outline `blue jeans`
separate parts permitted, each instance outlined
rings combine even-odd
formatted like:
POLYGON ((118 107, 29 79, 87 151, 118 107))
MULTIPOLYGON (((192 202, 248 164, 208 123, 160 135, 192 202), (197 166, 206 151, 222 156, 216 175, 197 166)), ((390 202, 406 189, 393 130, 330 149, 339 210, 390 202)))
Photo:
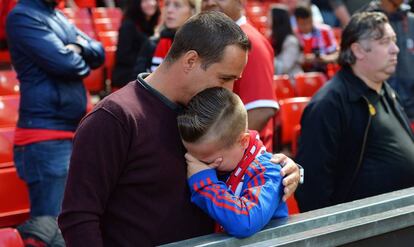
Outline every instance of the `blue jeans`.
POLYGON ((19 177, 25 181, 28 187, 30 200, 30 213, 31 217, 44 216, 50 216, 57 217, 61 210, 61 206, 68 169, 70 157, 72 149, 72 140, 54 140, 35 143, 22 146, 14 146, 14 161, 19 177))

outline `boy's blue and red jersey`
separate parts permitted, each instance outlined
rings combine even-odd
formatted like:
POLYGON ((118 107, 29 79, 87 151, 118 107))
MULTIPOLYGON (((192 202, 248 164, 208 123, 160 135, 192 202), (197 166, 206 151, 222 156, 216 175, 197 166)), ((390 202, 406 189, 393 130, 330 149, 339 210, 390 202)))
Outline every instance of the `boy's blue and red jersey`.
POLYGON ((188 180, 191 192, 191 201, 201 208, 222 226, 227 233, 236 237, 247 237, 259 231, 273 218, 280 218, 288 216, 288 211, 286 203, 282 201, 283 190, 282 177, 280 174, 281 166, 270 162, 271 155, 263 149, 248 166, 244 174, 243 181, 239 183, 238 188, 233 192, 225 182, 219 180, 214 169, 207 169, 193 175, 188 180))

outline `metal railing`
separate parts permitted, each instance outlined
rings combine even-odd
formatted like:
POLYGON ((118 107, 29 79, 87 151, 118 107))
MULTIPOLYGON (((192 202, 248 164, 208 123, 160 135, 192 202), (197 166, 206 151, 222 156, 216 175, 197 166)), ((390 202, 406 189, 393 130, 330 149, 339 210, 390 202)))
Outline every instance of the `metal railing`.
POLYGON ((272 220, 263 230, 248 238, 242 239, 233 238, 225 234, 212 234, 191 239, 164 245, 165 247, 200 246, 247 246, 251 247, 272 246, 336 246, 358 242, 360 246, 366 246, 362 240, 376 238, 387 239, 387 234, 393 234, 394 241, 398 241, 398 247, 407 246, 414 246, 414 187, 406 189, 333 206, 296 215, 291 216, 286 219, 280 219, 272 220), (399 234, 398 232, 408 228, 409 234, 399 234))

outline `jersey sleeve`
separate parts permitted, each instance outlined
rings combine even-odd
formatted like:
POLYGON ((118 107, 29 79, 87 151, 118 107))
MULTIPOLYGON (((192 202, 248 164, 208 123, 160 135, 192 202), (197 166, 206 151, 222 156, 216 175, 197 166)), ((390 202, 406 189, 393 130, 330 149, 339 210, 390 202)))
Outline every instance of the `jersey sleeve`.
POLYGON ((236 237, 247 237, 259 231, 269 222, 273 215, 280 217, 287 217, 287 207, 281 200, 283 189, 280 173, 280 166, 272 164, 265 165, 255 162, 250 165, 246 172, 244 179, 245 179, 240 196, 236 196, 227 186, 224 182, 218 180, 215 170, 209 169, 193 175, 189 180, 190 189, 192 193, 191 200, 221 225, 227 233, 236 237))

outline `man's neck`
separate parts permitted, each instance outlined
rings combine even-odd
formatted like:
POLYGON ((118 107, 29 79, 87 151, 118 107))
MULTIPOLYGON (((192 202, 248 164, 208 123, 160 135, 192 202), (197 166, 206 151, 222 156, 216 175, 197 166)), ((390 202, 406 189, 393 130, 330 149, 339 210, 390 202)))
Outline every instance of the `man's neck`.
POLYGON ((356 66, 351 66, 352 70, 356 76, 360 78, 368 87, 374 90, 378 93, 380 93, 383 83, 383 81, 377 81, 370 79, 367 75, 367 74, 363 68, 360 68, 356 66))
POLYGON ((165 97, 172 102, 178 104, 182 104, 183 98, 180 94, 181 90, 181 86, 176 83, 182 81, 182 78, 179 78, 178 75, 179 73, 173 71, 176 69, 173 65, 167 65, 165 62, 159 66, 156 70, 145 78, 146 83, 165 97), (173 77, 169 75, 177 75, 173 77))

